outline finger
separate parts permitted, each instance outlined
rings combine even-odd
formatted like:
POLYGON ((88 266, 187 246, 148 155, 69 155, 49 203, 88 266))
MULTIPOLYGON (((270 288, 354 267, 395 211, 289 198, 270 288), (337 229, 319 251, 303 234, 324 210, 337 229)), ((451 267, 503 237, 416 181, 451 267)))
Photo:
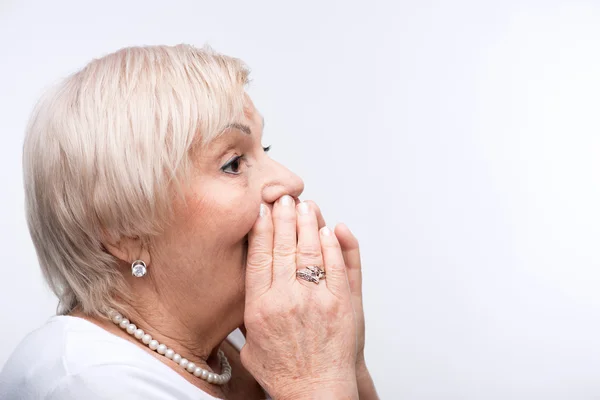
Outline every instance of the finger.
MULTIPOLYGON (((298 240, 296 252, 296 264, 298 269, 302 269, 307 267, 316 265, 323 269, 323 263, 317 218, 315 213, 307 202, 300 202, 297 207, 297 234, 298 240)), ((301 283, 307 285, 314 285, 314 283, 299 279, 301 283)))
POLYGON ((289 195, 284 195, 273 205, 273 225, 274 229, 273 248, 273 284, 288 283, 295 281, 296 273, 296 223, 297 219, 296 214, 295 203, 289 195))
POLYGON ((319 207, 315 202, 311 200, 306 200, 308 201, 302 201, 308 203, 310 207, 315 213, 317 217, 318 224, 318 228, 320 229, 326 225, 326 223, 324 219, 321 211, 319 207))
POLYGON ((273 242, 273 223, 267 206, 261 204, 259 215, 248 236, 248 244, 246 268, 246 298, 250 299, 258 297, 265 293, 270 287, 272 282, 273 242))
POLYGON ((327 286, 332 293, 339 297, 345 297, 350 295, 348 280, 345 269, 345 267, 340 245, 334 233, 327 227, 323 227, 320 231, 320 237, 326 275, 326 279, 327 286))
POLYGON ((356 238, 345 224, 341 223, 336 226, 334 232, 340 244, 345 264, 351 291, 353 295, 362 296, 362 274, 361 261, 358 241, 356 238))

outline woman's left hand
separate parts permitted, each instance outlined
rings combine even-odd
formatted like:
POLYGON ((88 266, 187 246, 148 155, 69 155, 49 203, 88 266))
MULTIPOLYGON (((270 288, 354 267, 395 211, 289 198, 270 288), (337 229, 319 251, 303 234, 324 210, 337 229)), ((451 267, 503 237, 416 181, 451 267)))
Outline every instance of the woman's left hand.
MULTIPOLYGON (((346 268, 351 294, 353 307, 355 312, 355 317, 357 332, 356 378, 359 395, 359 400, 378 400, 379 398, 374 383, 366 365, 364 354, 365 342, 365 321, 362 297, 362 271, 360 254, 358 241, 346 225, 342 223, 335 226, 334 232, 340 244, 346 268)), ((325 222, 318 206, 313 201, 307 201, 312 209, 316 211, 319 227, 325 226, 325 222)))
MULTIPOLYGON (((374 384, 367 368, 364 355, 365 341, 365 321, 362 297, 362 278, 361 261, 358 241, 346 225, 342 223, 335 226, 334 232, 340 244, 347 272, 355 316, 357 332, 357 349, 356 366, 357 382, 359 393, 361 399, 378 399, 374 384)), ((320 209, 314 201, 309 200, 305 201, 315 212, 317 217, 319 230, 326 225, 320 209)), ((245 336, 245 328, 242 324, 241 328, 245 336)))
MULTIPOLYGON (((362 295, 362 278, 360 254, 358 241, 346 225, 342 223, 335 226, 334 232, 340 244, 342 251, 348 277, 357 326, 357 360, 356 362, 357 372, 366 370, 364 354, 365 342, 365 322, 362 295)), ((309 200, 305 202, 316 212, 319 226, 319 229, 326 225, 320 209, 315 202, 309 200)))
POLYGON ((351 293, 353 306, 355 313, 357 328, 357 367, 364 367, 365 361, 364 355, 365 341, 365 322, 362 295, 362 278, 361 261, 358 241, 346 225, 342 223, 335 226, 334 232, 341 246, 349 282, 351 293))

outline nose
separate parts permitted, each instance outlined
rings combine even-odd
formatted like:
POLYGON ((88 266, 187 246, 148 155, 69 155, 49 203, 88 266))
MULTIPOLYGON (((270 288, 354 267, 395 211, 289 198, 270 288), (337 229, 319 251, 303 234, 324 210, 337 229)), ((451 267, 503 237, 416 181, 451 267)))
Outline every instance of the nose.
POLYGON ((262 193, 263 201, 267 204, 271 204, 284 195, 291 195, 296 201, 304 189, 304 183, 301 178, 282 165, 271 159, 269 159, 272 163, 266 172, 266 179, 263 186, 262 193))

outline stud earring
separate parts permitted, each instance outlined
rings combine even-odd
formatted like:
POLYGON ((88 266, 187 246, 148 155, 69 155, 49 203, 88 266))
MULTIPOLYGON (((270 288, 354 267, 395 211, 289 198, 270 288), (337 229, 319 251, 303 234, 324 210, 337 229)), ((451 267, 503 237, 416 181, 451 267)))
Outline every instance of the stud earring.
POLYGON ((144 261, 141 260, 137 260, 132 263, 131 267, 132 271, 132 275, 138 278, 143 277, 147 272, 147 267, 144 261))

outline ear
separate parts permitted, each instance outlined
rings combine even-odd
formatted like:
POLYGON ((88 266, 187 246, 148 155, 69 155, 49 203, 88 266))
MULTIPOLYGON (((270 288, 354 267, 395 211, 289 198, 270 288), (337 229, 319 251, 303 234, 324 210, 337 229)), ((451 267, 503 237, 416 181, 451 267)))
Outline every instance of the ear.
POLYGON ((139 237, 122 237, 117 242, 111 243, 105 242, 104 246, 108 252, 118 259, 128 264, 132 264, 135 260, 142 260, 147 266, 151 264, 150 254, 147 247, 139 237))

